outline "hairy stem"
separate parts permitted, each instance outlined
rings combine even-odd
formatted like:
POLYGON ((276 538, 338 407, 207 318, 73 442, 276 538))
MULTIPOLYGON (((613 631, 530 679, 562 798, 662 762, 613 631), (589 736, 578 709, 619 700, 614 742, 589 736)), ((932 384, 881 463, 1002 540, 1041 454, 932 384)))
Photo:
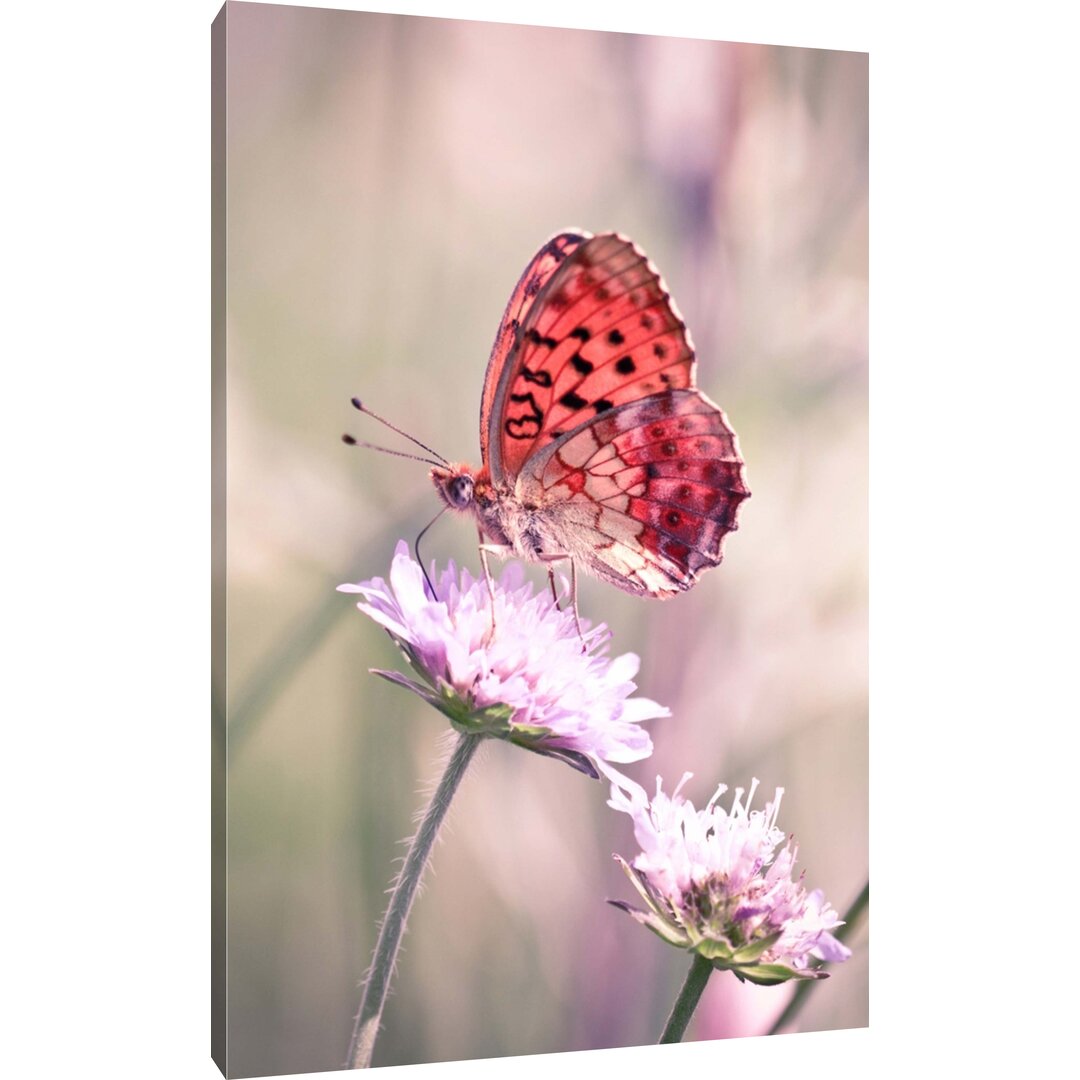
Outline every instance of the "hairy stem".
POLYGON ((713 969, 712 963, 695 952, 691 966, 681 990, 675 1002, 663 1032, 659 1040, 659 1044, 680 1042, 694 1012, 713 969))
POLYGON ((370 1068, 376 1038, 389 985, 401 939, 412 904, 440 826, 467 767, 482 740, 477 736, 460 734, 441 780, 425 812, 418 830, 412 841, 401 872, 396 882, 380 931, 355 1022, 349 1053, 349 1065, 353 1068, 370 1068))

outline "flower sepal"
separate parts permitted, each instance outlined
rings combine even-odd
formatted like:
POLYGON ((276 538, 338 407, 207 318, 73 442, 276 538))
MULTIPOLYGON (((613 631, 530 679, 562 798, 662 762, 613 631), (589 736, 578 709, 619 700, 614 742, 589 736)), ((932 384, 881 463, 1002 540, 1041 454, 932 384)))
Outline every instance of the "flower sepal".
POLYGON ((510 706, 498 704, 475 709, 471 709, 447 687, 443 691, 445 704, 443 710, 450 720, 455 729, 465 734, 502 738, 508 738, 511 730, 510 719, 514 712, 510 706))
POLYGON ((606 902, 630 915, 635 921, 649 929, 667 943, 680 948, 687 948, 689 943, 685 933, 678 927, 654 912, 642 911, 623 901, 610 899, 606 902))
POLYGON ((519 739, 512 735, 509 740, 514 744, 537 754, 559 760, 592 779, 599 780, 600 774, 591 761, 585 754, 568 748, 539 745, 519 739))
POLYGON ((817 969, 795 969, 779 963, 729 966, 714 962, 714 967, 730 970, 741 981, 764 986, 775 986, 791 980, 802 981, 829 978, 828 973, 817 969))
POLYGON ((761 985, 777 985, 792 979, 809 979, 827 977, 824 973, 809 969, 798 969, 779 963, 759 963, 762 956, 776 945, 784 933, 780 930, 736 948, 724 939, 704 939, 692 946, 692 950, 710 961, 717 970, 730 970, 742 981, 748 981, 761 985))
POLYGON ((509 706, 499 704, 468 712, 463 716, 449 715, 453 726, 458 730, 466 733, 503 739, 515 745, 540 755, 560 760, 593 779, 599 779, 600 775, 590 760, 584 753, 565 747, 547 745, 547 741, 557 736, 549 727, 511 723, 515 710, 509 706))
POLYGON ((390 682, 403 687, 414 693, 440 711, 449 716, 442 700, 436 692, 427 685, 422 684, 394 671, 371 668, 369 672, 383 678, 390 682))
POLYGON ((618 862, 649 910, 645 912, 622 901, 609 899, 608 903, 627 913, 640 924, 646 926, 666 942, 682 949, 691 949, 694 943, 684 927, 672 919, 670 913, 663 908, 650 888, 644 876, 616 853, 613 858, 618 862))
MULTIPOLYGON (((710 962, 715 969, 731 971, 741 982, 749 982, 765 986, 779 985, 790 980, 809 980, 827 978, 829 974, 818 969, 798 969, 777 963, 756 963, 767 950, 778 942, 782 932, 778 932, 736 949, 726 941, 714 939, 699 939, 695 942, 685 928, 679 926, 659 912, 650 900, 651 911, 643 911, 623 901, 608 899, 608 903, 630 915, 636 922, 646 927, 668 944, 702 956, 710 962)), ((627 866, 629 877, 633 871, 627 866)))
POLYGON ((793 979, 805 980, 828 977, 826 973, 815 969, 798 969, 779 963, 759 963, 760 958, 782 938, 782 930, 736 948, 724 940, 709 939, 701 940, 691 946, 690 950, 710 961, 716 970, 730 970, 741 981, 747 981, 760 985, 778 985, 793 979))
POLYGON ((599 779, 600 775, 591 761, 585 754, 569 748, 546 745, 544 741, 555 737, 555 732, 544 726, 512 724, 515 708, 501 703, 477 709, 470 707, 450 686, 443 684, 435 689, 411 679, 397 672, 371 668, 372 673, 413 692, 448 718, 453 728, 462 734, 503 739, 532 752, 559 760, 593 779, 599 779))
POLYGON ((499 736, 522 748, 538 754, 559 760, 593 779, 599 779, 600 775, 591 761, 585 754, 567 747, 550 745, 550 740, 557 737, 556 733, 550 728, 540 725, 532 725, 520 724, 508 724, 505 732, 499 736))
POLYGON ((704 937, 694 933, 691 948, 706 959, 731 968, 755 964, 766 951, 779 941, 783 931, 778 931, 773 934, 760 938, 741 946, 734 946, 724 938, 704 937))
POLYGON ((682 935, 682 939, 688 946, 694 944, 693 939, 686 933, 686 929, 679 922, 672 918, 672 912, 669 906, 663 901, 663 897, 657 895, 644 874, 617 854, 612 856, 620 865, 640 896, 655 915, 671 926, 682 935))
POLYGON ((509 738, 513 730, 510 720, 514 712, 512 707, 502 704, 489 705, 478 709, 472 707, 450 686, 444 683, 435 686, 422 684, 397 672, 379 669, 371 669, 371 673, 410 690, 448 718, 453 728, 463 734, 509 738))

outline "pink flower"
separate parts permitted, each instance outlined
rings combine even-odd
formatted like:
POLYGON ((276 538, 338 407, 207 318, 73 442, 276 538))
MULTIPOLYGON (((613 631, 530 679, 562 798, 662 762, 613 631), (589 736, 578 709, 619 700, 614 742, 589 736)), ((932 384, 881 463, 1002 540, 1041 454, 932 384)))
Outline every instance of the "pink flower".
POLYGON ((375 672, 415 693, 445 714, 459 731, 502 738, 538 753, 559 758, 597 779, 601 770, 614 779, 621 777, 604 763, 629 763, 651 755, 652 741, 640 722, 670 715, 670 711, 650 700, 633 696, 639 657, 628 653, 610 660, 605 654, 610 635, 603 624, 591 630, 583 619, 584 648, 571 611, 558 609, 548 590, 535 594, 517 563, 508 564, 494 587, 495 630, 492 634, 492 602, 483 578, 474 579, 465 569, 458 576, 452 563, 437 579, 438 600, 431 595, 421 569, 402 540, 397 546, 388 583, 378 578, 355 585, 341 585, 338 590, 362 595, 358 608, 388 630, 423 683, 394 672, 375 672))
POLYGON ((728 789, 721 784, 704 809, 699 811, 679 793, 692 774, 686 772, 671 796, 664 794, 660 777, 651 805, 643 789, 625 780, 612 786, 609 805, 631 816, 641 853, 629 864, 615 855, 647 906, 644 912, 621 901, 610 901, 674 946, 701 954, 718 968, 732 970, 739 978, 770 986, 794 978, 824 978, 826 973, 808 966, 811 957, 832 962, 845 961, 852 953, 829 932, 842 923, 819 889, 807 894, 800 880, 791 880, 797 848, 775 827, 783 789, 761 810, 750 810, 758 781, 754 780, 744 802, 744 789, 737 788, 729 811, 716 801, 728 789))

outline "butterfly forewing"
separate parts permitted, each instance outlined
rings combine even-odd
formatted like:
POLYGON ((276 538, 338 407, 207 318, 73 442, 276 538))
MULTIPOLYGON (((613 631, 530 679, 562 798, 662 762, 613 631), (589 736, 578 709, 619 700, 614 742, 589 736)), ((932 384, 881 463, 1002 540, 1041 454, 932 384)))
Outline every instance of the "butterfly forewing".
POLYGON ((526 316, 544 287, 570 254, 586 242, 589 234, 577 232, 565 232, 552 237, 535 255, 521 276, 505 309, 491 352, 485 378, 481 409, 480 428, 481 451, 484 462, 492 465, 493 472, 497 472, 500 449, 498 437, 493 446, 489 436, 493 416, 500 423, 506 404, 506 377, 511 374, 518 356, 515 350, 521 339, 520 332, 526 316))
POLYGON ((519 283, 501 327, 489 369, 482 416, 485 458, 496 481, 512 482, 528 458, 572 430, 611 409, 648 396, 693 385, 694 354, 686 328, 654 266, 630 240, 613 233, 567 242, 576 234, 562 234, 543 248, 519 283), (558 240, 564 243, 538 267, 545 252, 558 240), (530 282, 536 286, 532 299, 526 296, 530 282))

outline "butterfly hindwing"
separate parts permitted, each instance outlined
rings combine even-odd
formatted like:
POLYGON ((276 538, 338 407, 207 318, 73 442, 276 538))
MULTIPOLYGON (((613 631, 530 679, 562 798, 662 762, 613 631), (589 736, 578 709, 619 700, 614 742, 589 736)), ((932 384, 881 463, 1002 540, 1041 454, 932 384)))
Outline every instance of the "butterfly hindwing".
POLYGON ((504 317, 489 366, 481 418, 483 456, 495 482, 511 483, 529 459, 566 434, 609 410, 656 394, 693 386, 694 354, 689 334, 658 272, 640 249, 625 237, 612 233, 595 236, 567 233, 554 238, 534 258, 518 286, 504 317))
POLYGON ((721 410, 698 390, 684 389, 653 396, 612 409, 552 444, 529 461, 517 484, 519 498, 537 504, 553 531, 566 539, 567 554, 583 562, 594 574, 631 592, 663 596, 690 588, 700 570, 720 564, 724 535, 737 528, 737 507, 748 494, 737 439, 721 410))

